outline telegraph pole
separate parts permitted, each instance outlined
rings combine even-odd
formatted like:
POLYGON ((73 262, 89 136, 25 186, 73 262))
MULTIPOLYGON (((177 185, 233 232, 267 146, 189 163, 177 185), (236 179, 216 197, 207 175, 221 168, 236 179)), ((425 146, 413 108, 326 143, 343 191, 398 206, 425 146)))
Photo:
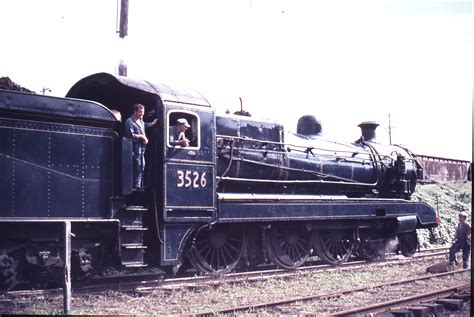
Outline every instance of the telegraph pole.
MULTIPOLYGON (((117 0, 120 1, 120 14, 118 18, 119 20, 118 30, 116 31, 119 35, 120 39, 124 39, 128 34, 128 14, 129 0, 117 0)), ((118 67, 118 75, 123 76, 127 76, 127 67, 126 63, 122 60, 120 60, 118 67)), ((117 2, 117 6, 118 8, 118 4, 117 2)))
POLYGON ((392 144, 391 131, 391 116, 389 112, 388 116, 389 118, 389 128, 388 126, 389 133, 388 131, 389 135, 389 142, 390 146, 392 144))
POLYGON ((119 33, 119 38, 123 38, 128 35, 128 13, 129 1, 127 0, 120 0, 120 13, 119 30, 116 32, 119 33))

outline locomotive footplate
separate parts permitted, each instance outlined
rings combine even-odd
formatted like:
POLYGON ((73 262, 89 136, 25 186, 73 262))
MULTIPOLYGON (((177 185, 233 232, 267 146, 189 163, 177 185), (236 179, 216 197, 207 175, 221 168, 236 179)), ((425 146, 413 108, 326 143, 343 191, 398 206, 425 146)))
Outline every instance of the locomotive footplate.
POLYGON ((428 228, 436 225, 436 213, 434 209, 425 203, 398 199, 356 198, 349 198, 345 196, 299 195, 281 195, 218 193, 218 216, 219 222, 281 221, 316 220, 366 220, 388 218, 397 220, 400 231, 418 228, 428 228))

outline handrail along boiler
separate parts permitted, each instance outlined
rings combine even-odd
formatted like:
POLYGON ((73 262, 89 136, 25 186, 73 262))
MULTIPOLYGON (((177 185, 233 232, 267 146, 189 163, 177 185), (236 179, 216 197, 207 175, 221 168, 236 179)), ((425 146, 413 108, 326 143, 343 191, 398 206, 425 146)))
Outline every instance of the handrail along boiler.
POLYGON ((72 271, 75 282, 87 281, 104 263, 115 263, 128 267, 158 266, 175 274, 190 267, 204 273, 223 274, 237 267, 271 263, 281 268, 294 269, 314 255, 335 266, 354 256, 375 260, 389 241, 397 241, 397 250, 406 256, 412 256, 418 247, 416 229, 436 227, 436 214, 429 205, 409 200, 423 171, 413 154, 403 147, 378 143, 374 138, 376 123, 370 122, 361 123, 362 135, 356 142, 341 143, 325 139, 320 135, 320 125, 313 116, 305 116, 299 119, 297 133, 288 133, 280 123, 239 114, 216 115, 206 98, 197 92, 99 72, 79 80, 63 98, 0 89, 0 202, 0 290, 12 289, 22 277, 38 283, 52 279, 61 272, 63 243, 60 223, 71 221, 72 239, 72 271), (129 117, 136 102, 145 105, 145 122, 159 118, 159 123, 147 132, 150 141, 146 149, 145 188, 143 192, 132 191, 132 144, 123 134, 123 127, 111 110, 120 112, 123 119, 129 117), (169 141, 172 128, 181 117, 192 125, 185 133, 190 142, 188 147, 173 146, 169 141))

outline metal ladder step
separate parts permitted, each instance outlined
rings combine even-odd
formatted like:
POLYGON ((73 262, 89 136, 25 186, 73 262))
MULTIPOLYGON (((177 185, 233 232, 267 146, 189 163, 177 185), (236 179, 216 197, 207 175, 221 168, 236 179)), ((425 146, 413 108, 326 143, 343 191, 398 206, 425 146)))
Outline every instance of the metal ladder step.
POLYGON ((138 206, 130 205, 123 208, 124 211, 139 212, 146 212, 148 209, 144 206, 138 206))
POLYGON ((122 262, 122 265, 128 268, 138 268, 147 267, 148 265, 142 262, 122 262))
POLYGON ((148 228, 140 226, 134 225, 122 225, 121 228, 124 231, 147 231, 148 229, 148 228))
POLYGON ((147 246, 143 245, 144 244, 134 243, 127 243, 125 244, 121 244, 122 248, 129 249, 147 249, 147 246))
POLYGON ((143 207, 144 206, 126 206, 121 209, 121 210, 117 212, 116 217, 116 218, 120 220, 123 225, 132 226, 143 226, 144 216, 145 212, 149 210, 148 209, 143 207))
POLYGON ((139 244, 143 245, 144 239, 144 233, 149 230, 148 229, 148 228, 137 226, 122 225, 121 228, 121 243, 122 245, 133 244, 139 244))
POLYGON ((129 243, 127 244, 122 244, 121 247, 122 247, 121 254, 121 261, 122 265, 129 267, 128 265, 131 263, 135 264, 146 265, 144 261, 144 253, 146 248, 147 250, 147 247, 142 244, 138 243, 129 243))

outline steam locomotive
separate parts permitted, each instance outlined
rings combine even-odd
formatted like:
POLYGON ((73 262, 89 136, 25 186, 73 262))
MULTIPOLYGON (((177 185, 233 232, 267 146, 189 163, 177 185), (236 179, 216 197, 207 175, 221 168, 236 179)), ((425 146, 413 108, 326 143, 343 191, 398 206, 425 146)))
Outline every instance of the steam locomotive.
POLYGON ((319 122, 312 116, 302 116, 298 123, 297 133, 289 133, 277 122, 256 119, 243 113, 217 115, 205 97, 195 91, 104 73, 97 73, 79 80, 63 98, 0 89, 0 290, 9 290, 20 280, 40 281, 53 278, 62 272, 64 261, 64 223, 70 223, 72 239, 71 268, 74 281, 88 280, 106 263, 115 263, 130 268, 153 265, 176 274, 188 267, 207 274, 224 274, 238 267, 255 267, 266 262, 286 269, 296 269, 314 255, 331 265, 337 265, 356 255, 368 260, 376 259, 389 241, 397 241, 397 251, 408 257, 418 249, 417 229, 430 229, 437 225, 436 213, 430 205, 410 200, 418 179, 422 178, 422 170, 414 155, 405 147, 376 143, 374 122, 361 123, 362 135, 356 142, 344 143, 323 139, 319 122), (123 125, 112 113, 117 110, 124 119, 132 114, 133 104, 145 105, 144 121, 160 120, 146 132, 150 141, 146 148, 145 189, 135 192, 132 187, 132 141, 124 136, 123 125), (170 144, 171 127, 184 117, 192 127, 185 132, 190 144, 186 148, 170 144))

